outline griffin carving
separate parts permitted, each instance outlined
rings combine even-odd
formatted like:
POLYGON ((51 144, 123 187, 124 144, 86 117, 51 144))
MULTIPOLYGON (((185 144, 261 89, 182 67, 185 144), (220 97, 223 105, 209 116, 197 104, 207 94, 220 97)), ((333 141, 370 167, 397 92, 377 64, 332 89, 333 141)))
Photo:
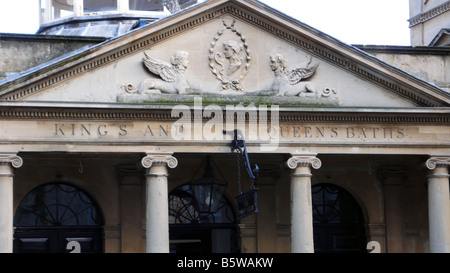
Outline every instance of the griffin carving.
POLYGON ((287 62, 283 56, 279 54, 274 55, 270 56, 270 67, 274 74, 276 78, 272 85, 272 90, 277 91, 279 96, 291 96, 300 95, 305 92, 308 93, 316 93, 313 87, 310 83, 306 83, 300 86, 296 86, 301 82, 312 77, 315 73, 319 65, 319 64, 311 65, 312 61, 312 57, 306 64, 293 68, 288 68, 287 62))
POLYGON ((188 52, 182 51, 176 51, 170 59, 170 63, 165 61, 154 58, 147 52, 144 52, 145 57, 143 58, 143 62, 146 68, 152 73, 160 77, 162 79, 147 79, 141 82, 140 86, 138 88, 138 93, 158 93, 181 94, 185 94, 189 86, 184 74, 189 64, 189 56, 188 52))

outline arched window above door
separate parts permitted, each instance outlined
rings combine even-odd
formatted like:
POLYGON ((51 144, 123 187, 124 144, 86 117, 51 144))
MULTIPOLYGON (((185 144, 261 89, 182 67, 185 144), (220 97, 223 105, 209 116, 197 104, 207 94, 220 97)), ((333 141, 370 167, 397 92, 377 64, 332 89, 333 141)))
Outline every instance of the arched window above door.
POLYGON ((196 202, 189 184, 180 186, 170 192, 169 197, 169 222, 172 224, 231 224, 235 223, 235 217, 231 206, 228 200, 224 197, 220 200, 219 208, 216 213, 203 214, 198 211, 196 202))
POLYGON ((347 253, 366 252, 366 242, 364 222, 362 211, 358 203, 349 192, 335 185, 323 183, 312 186, 312 198, 314 230, 314 242, 315 252, 320 253, 347 253))
POLYGON ((101 213, 96 204, 85 192, 80 189, 70 185, 62 183, 51 183, 37 187, 26 195, 21 201, 15 213, 14 222, 14 227, 48 227, 93 226, 99 226, 103 225, 103 219, 101 213))
POLYGON ((314 185, 312 188, 313 215, 314 223, 319 224, 360 224, 364 223, 363 217, 359 205, 353 197, 345 190, 335 185, 323 183, 323 184, 314 185))

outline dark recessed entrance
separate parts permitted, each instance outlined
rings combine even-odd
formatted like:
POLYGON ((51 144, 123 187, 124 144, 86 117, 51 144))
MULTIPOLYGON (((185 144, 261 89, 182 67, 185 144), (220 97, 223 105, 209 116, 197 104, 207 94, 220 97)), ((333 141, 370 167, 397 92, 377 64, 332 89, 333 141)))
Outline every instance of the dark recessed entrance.
POLYGON ((21 201, 16 211, 14 218, 14 224, 15 228, 14 237, 14 253, 63 253, 78 250, 82 253, 104 252, 103 233, 103 217, 97 205, 85 192, 78 188, 64 183, 51 183, 37 187, 26 195, 21 201), (67 245, 74 240, 80 248, 76 249, 67 245))
POLYGON ((224 196, 221 200, 217 212, 213 213, 200 213, 197 207, 195 199, 189 185, 186 184, 175 189, 169 194, 169 211, 170 233, 170 252, 175 253, 231 253, 239 251, 238 244, 238 232, 235 217, 231 206, 228 200, 224 196))
POLYGON ((366 252, 366 241, 363 216, 361 209, 355 199, 345 190, 335 185, 329 184, 319 184, 312 187, 312 192, 314 243, 315 253, 349 253, 366 252))

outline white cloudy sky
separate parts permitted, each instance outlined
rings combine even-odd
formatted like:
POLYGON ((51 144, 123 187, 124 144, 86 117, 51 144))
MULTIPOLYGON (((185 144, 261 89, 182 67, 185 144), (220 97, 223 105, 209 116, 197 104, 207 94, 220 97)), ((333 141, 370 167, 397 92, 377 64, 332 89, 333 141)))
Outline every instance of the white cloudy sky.
MULTIPOLYGON (((403 0, 260 0, 264 3, 290 16, 346 43, 353 44, 398 45, 410 45, 409 31, 407 19, 409 18, 409 0, 403 0)), ((31 34, 37 31, 39 22, 38 15, 39 11, 38 0, 0 0, 0 33, 26 33, 31 34)))

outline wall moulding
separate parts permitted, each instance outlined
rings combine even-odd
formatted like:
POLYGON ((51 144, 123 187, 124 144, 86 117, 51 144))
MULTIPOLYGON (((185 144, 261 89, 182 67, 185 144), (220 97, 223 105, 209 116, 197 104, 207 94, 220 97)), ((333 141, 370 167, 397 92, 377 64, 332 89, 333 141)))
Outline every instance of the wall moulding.
MULTIPOLYGON (((32 106, 28 107, 23 104, 7 103, 0 103, 0 119, 7 119, 42 120, 78 120, 82 121, 95 120, 111 121, 112 120, 132 120, 175 121, 180 118, 171 116, 171 108, 174 105, 143 105, 136 109, 136 106, 126 105, 104 104, 103 107, 108 109, 103 109, 86 107, 85 104, 80 104, 81 109, 61 106, 56 108, 42 107, 37 108, 32 106)), ((393 111, 388 109, 384 110, 368 108, 364 110, 359 109, 339 108, 322 108, 318 107, 314 108, 301 109, 294 111, 288 107, 284 109, 281 107, 278 116, 278 122, 288 122, 348 123, 375 124, 389 124, 393 123, 398 124, 419 124, 448 125, 450 122, 450 115, 443 113, 441 109, 427 109, 416 111, 416 109, 397 109, 393 111)), ((191 113, 191 119, 200 118, 205 121, 212 119, 210 118, 201 116, 202 112, 200 110, 200 117, 192 108, 191 113)), ((268 116, 262 118, 270 122, 270 107, 267 107, 268 112, 268 116)), ((226 108, 222 106, 222 111, 224 112, 223 119, 226 120, 226 108)), ((244 116, 246 121, 249 121, 248 116, 244 116)), ((236 120, 243 116, 237 115, 236 120)), ((244 113, 249 109, 243 109, 244 113)))
POLYGON ((408 20, 410 29, 412 27, 413 27, 418 24, 423 23, 437 16, 450 10, 450 2, 447 2, 434 8, 426 12, 420 14, 408 20))

